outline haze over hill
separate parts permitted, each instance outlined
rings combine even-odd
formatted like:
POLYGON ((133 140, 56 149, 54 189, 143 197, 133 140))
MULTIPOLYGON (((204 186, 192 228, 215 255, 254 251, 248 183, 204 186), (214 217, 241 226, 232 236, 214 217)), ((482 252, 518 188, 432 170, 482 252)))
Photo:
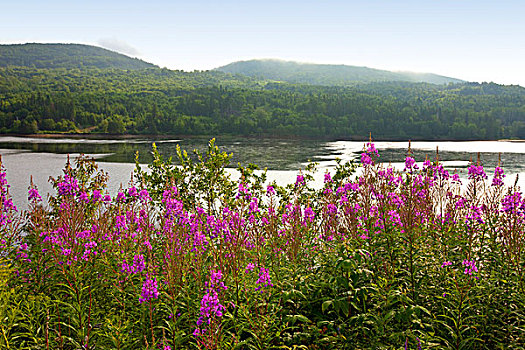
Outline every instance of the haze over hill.
MULTIPOLYGON (((372 133, 378 139, 472 140, 476 139, 525 138, 525 88, 484 83, 433 84, 428 82, 413 82, 406 79, 421 79, 422 75, 389 72, 359 67, 320 65, 265 61, 261 71, 274 74, 270 77, 235 74, 217 70, 187 72, 156 67, 151 64, 97 47, 72 44, 0 45, 0 96, 0 133, 75 132, 198 135, 267 135, 287 137, 362 138, 372 133), (402 77, 405 81, 384 81, 402 77)), ((445 80, 429 81, 443 83, 458 80, 445 80)), ((229 67, 243 66, 247 64, 237 63, 229 67)))
POLYGON ((0 67, 13 66, 17 66, 37 68, 96 68, 138 69, 158 67, 150 63, 99 47, 80 44, 50 44, 28 43, 26 44, 0 45, 0 67))
MULTIPOLYGON (((259 59, 254 60, 234 62, 215 70, 233 74, 240 74, 257 79, 279 81, 302 84, 333 86, 353 85, 357 83, 386 82, 398 81, 403 82, 422 82, 436 84, 461 83, 465 81, 429 73, 396 72, 356 66, 302 63, 273 59, 259 59)), ((96 46, 77 44, 51 44, 29 43, 27 44, 0 45, 0 66, 16 66, 36 68, 100 68, 114 68, 129 70, 158 67, 148 62, 96 46)))
POLYGON ((422 82, 436 84, 462 83, 462 80, 429 73, 395 72, 364 67, 341 65, 337 65, 302 63, 274 59, 254 60, 236 62, 217 68, 217 70, 234 74, 241 74, 261 79, 267 79, 292 83, 333 86, 340 86, 351 85, 356 83, 387 82, 399 81, 406 82, 422 82))

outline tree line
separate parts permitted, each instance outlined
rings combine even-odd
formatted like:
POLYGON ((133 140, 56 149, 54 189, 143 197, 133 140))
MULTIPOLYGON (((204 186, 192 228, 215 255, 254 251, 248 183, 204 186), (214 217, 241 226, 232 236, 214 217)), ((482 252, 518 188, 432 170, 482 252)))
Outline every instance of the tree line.
POLYGON ((102 69, 45 69, 14 67, 0 68, 0 133, 72 132, 199 135, 214 135, 219 134, 346 138, 364 137, 371 131, 376 138, 393 139, 452 139, 463 140, 478 139, 525 138, 525 89, 518 86, 504 86, 491 83, 468 83, 441 85, 421 83, 370 83, 344 87, 315 86, 266 81, 214 71, 198 72, 186 72, 155 68, 138 70, 102 69))

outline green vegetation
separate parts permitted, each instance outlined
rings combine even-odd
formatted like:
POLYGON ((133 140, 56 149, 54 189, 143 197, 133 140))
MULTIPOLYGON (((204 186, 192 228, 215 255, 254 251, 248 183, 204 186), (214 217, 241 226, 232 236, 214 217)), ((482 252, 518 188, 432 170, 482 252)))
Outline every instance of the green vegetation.
POLYGON ((98 47, 88 45, 74 44, 50 44, 28 43, 29 44, 0 45, 0 67, 13 66, 21 66, 37 68, 64 68, 68 69, 83 68, 114 68, 130 70, 156 67, 155 65, 108 50, 98 47))
POLYGON ((315 64, 276 60, 255 60, 235 62, 222 67, 217 68, 217 70, 234 74, 240 74, 261 79, 287 82, 297 84, 325 85, 326 86, 343 86, 354 85, 358 83, 383 82, 390 82, 394 81, 407 82, 421 82, 435 84, 463 83, 463 80, 427 73, 395 72, 364 67, 341 65, 315 64))
POLYGON ((448 173, 438 161, 425 161, 420 170, 408 155, 403 173, 377 164, 379 154, 371 142, 361 154, 362 174, 354 177, 354 164, 339 164, 332 174, 326 173, 323 189, 310 188, 310 171, 298 175, 296 182, 285 187, 276 184, 264 185, 265 176, 254 174, 255 165, 240 169, 241 179, 234 182, 224 170, 232 156, 219 151, 211 140, 207 151, 194 159, 178 148, 179 167, 164 159, 154 150, 149 172, 138 168, 131 184, 113 197, 105 194, 106 175, 90 159, 82 158, 64 168, 64 175, 51 181, 57 191, 44 206, 37 189, 31 184, 28 194, 30 205, 28 212, 21 215, 13 207, 3 169, 0 174, 0 348, 10 349, 326 349, 481 349, 525 349, 525 239, 525 196, 517 189, 503 185, 504 171, 498 166, 490 180, 479 163, 469 166, 468 182, 448 173))
MULTIPOLYGON (((75 68, 61 61, 62 55, 56 55, 56 63, 51 56, 48 66, 61 68, 37 68, 10 65, 0 69, 0 133, 71 132, 201 135, 229 134, 343 138, 360 138, 372 131, 377 138, 386 139, 470 140, 475 139, 525 138, 525 89, 518 86, 504 86, 491 83, 463 83, 443 85, 403 82, 356 83, 350 86, 324 86, 275 82, 216 71, 186 72, 155 68, 124 70, 116 60, 113 68, 99 69, 96 64, 75 68)), ((69 45, 58 45, 55 51, 65 48, 69 45)), ((18 65, 25 63, 19 54, 18 65)), ((103 56, 112 62, 113 58, 103 56)))

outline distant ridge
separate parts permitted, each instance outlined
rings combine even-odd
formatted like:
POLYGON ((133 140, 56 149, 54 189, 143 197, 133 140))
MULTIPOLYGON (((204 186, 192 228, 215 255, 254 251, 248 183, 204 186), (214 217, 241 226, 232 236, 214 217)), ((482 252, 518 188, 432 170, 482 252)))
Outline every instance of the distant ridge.
POLYGON ((217 70, 233 74, 241 74, 255 78, 282 81, 292 83, 333 86, 340 86, 353 85, 357 83, 386 82, 400 81, 405 82, 422 82, 434 84, 463 83, 462 80, 429 73, 395 72, 364 67, 340 65, 301 63, 290 61, 285 61, 273 59, 255 60, 242 61, 236 62, 217 68, 217 70))
POLYGON ((114 68, 130 70, 158 67, 150 63, 115 52, 95 46, 79 44, 52 44, 29 43, 25 44, 0 45, 0 67, 13 66, 17 66, 35 68, 64 68, 68 69, 77 68, 98 68, 102 69, 107 68, 114 68))

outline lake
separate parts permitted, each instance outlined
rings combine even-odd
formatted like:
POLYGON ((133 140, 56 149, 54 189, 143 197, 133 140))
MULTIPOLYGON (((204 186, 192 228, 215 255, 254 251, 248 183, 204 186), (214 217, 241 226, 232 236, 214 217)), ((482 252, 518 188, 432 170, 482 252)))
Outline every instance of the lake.
MULTIPOLYGON (((166 157, 174 156, 177 145, 191 153, 193 148, 205 152, 209 140, 204 138, 162 139, 136 138, 118 139, 64 138, 48 138, 0 136, 0 152, 15 203, 21 209, 27 208, 27 191, 31 174, 42 195, 51 192, 52 188, 48 181, 50 176, 59 176, 69 154, 72 160, 81 153, 93 156, 99 163, 100 168, 108 172, 110 176, 108 187, 111 193, 115 193, 121 185, 125 187, 129 181, 134 167, 135 152, 139 151, 139 161, 144 165, 151 160, 151 146, 154 141, 160 153, 166 157)), ((314 177, 316 186, 321 186, 324 172, 334 169, 336 158, 348 161, 359 158, 364 142, 360 141, 338 141, 250 138, 217 137, 216 143, 220 150, 233 154, 230 173, 235 179, 238 175, 234 168, 239 164, 245 165, 252 163, 268 169, 268 179, 282 184, 294 182, 297 173, 311 161, 318 162, 318 171, 314 177)), ((507 174, 506 182, 512 185, 519 174, 518 184, 523 187, 525 183, 525 143, 517 141, 473 141, 469 142, 411 142, 412 156, 419 162, 436 157, 436 148, 439 148, 439 158, 449 171, 457 171, 462 177, 466 177, 466 169, 471 160, 476 161, 479 152, 480 159, 489 174, 500 161, 507 174)), ((374 143, 379 151, 383 163, 402 169, 409 142, 379 142, 374 143)))

